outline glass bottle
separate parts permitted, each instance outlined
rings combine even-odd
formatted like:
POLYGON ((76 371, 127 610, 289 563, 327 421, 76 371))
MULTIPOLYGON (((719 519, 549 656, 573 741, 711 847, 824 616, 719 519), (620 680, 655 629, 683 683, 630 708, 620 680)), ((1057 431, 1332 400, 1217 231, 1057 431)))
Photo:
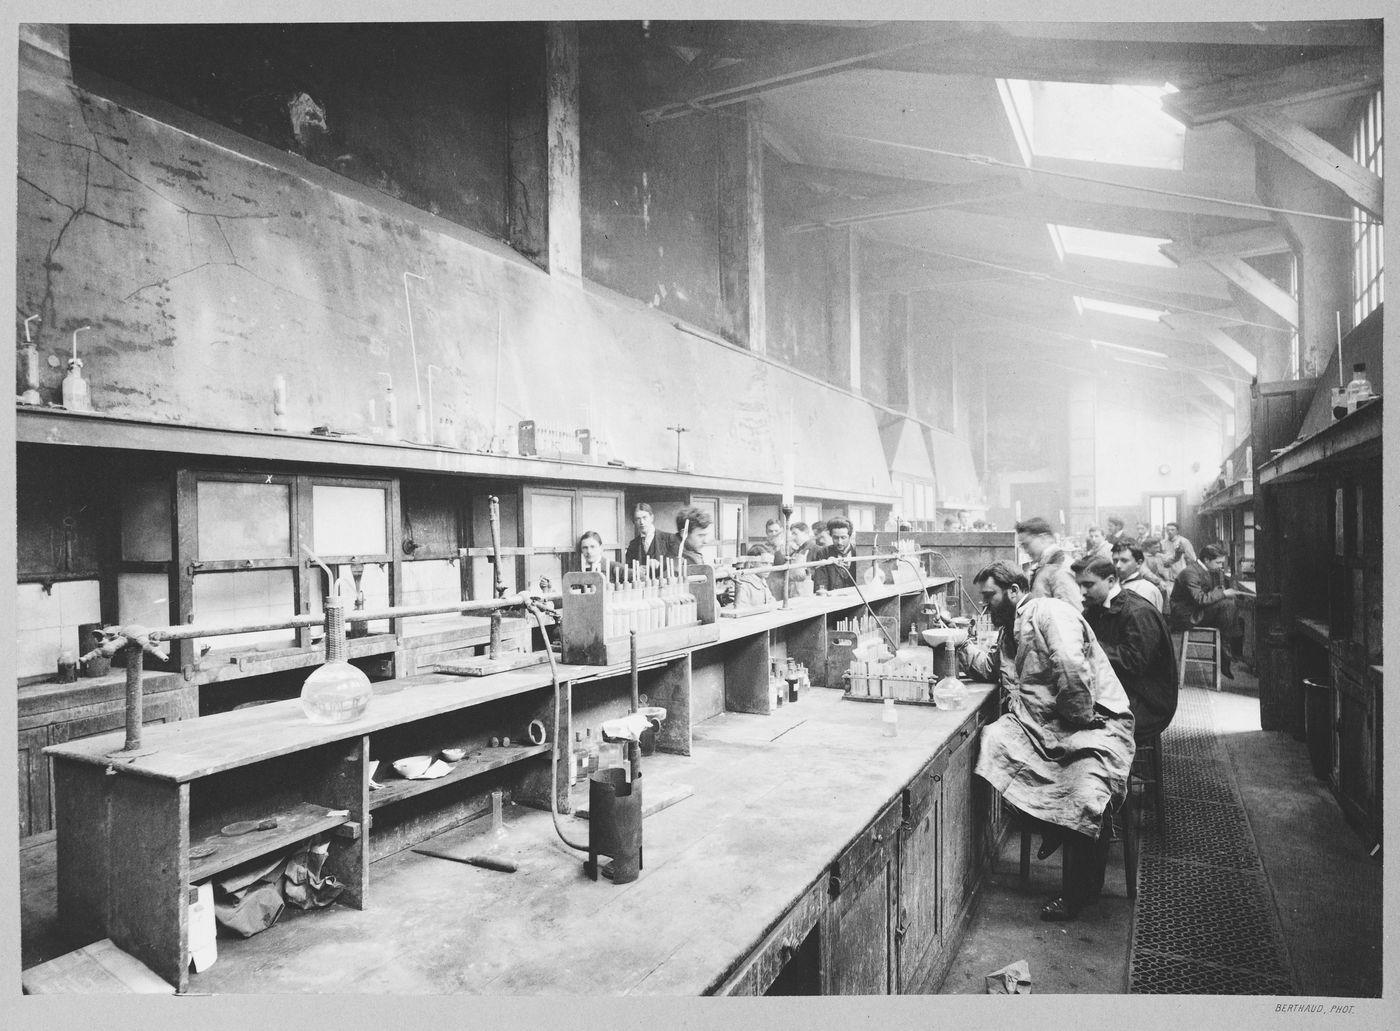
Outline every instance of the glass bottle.
POLYGON ((898 718, 894 698, 886 698, 883 703, 881 720, 883 737, 897 737, 897 722, 898 718))
POLYGON ((1348 415, 1370 400, 1373 395, 1364 363, 1356 363, 1353 367, 1353 377, 1346 387, 1346 408, 1348 415))

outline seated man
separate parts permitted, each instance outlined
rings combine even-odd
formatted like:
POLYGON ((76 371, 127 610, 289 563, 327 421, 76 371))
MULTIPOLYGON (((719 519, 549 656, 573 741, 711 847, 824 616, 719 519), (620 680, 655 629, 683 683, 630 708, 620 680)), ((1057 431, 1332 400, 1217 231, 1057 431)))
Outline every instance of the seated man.
POLYGON ((595 571, 601 573, 604 577, 611 578, 613 569, 618 565, 606 555, 601 537, 596 531, 588 530, 579 537, 577 544, 581 571, 595 571))
POLYGON ((830 547, 820 549, 812 556, 814 560, 840 558, 840 562, 818 567, 812 570, 814 593, 824 595, 831 591, 853 586, 857 583, 854 564, 850 559, 854 557, 855 551, 852 539, 852 525, 846 518, 838 516, 827 521, 826 528, 833 540, 830 547))
POLYGON ((746 554, 749 558, 760 560, 746 565, 736 563, 732 591, 725 592, 726 597, 732 598, 735 609, 742 609, 769 606, 775 599, 769 583, 772 574, 766 572, 772 564, 773 551, 767 544, 755 544, 749 547, 746 554))
POLYGON ((648 503, 640 502, 634 507, 633 520, 637 535, 628 543, 623 562, 630 567, 633 562, 644 562, 652 571, 659 569, 665 559, 675 558, 678 553, 678 541, 674 535, 655 530, 653 509, 648 503))
POLYGON ((811 530, 816 548, 823 548, 830 547, 832 543, 832 539, 828 529, 828 525, 826 521, 817 520, 811 524, 811 530))
POLYGON ((1086 530, 1084 558, 1092 558, 1101 557, 1111 560, 1112 552, 1112 546, 1106 538, 1102 529, 1097 525, 1091 525, 1086 530))
MULTIPOLYGON (((788 563, 786 540, 782 522, 777 519, 768 519, 765 524, 766 547, 767 553, 771 558, 771 565, 780 570, 768 575, 768 585, 774 597, 781 599, 785 596, 785 574, 780 569, 788 563)), ((754 553, 751 547, 747 554, 753 557, 754 553)))
POLYGON ((1133 540, 1125 540, 1114 546, 1112 563, 1116 570, 1119 584, 1123 589, 1138 594, 1151 603, 1159 613, 1164 612, 1164 598, 1161 581, 1143 567, 1145 555, 1140 546, 1133 540))
POLYGON ((1124 521, 1119 516, 1108 516, 1105 521, 1105 538, 1111 549, 1116 547, 1120 543, 1127 539, 1124 528, 1124 521))
POLYGON ((1167 624, 1159 611, 1148 601, 1126 589, 1119 581, 1114 565, 1101 559, 1077 562, 1074 567, 1078 583, 1084 596, 1084 617, 1096 636, 1126 692, 1134 719, 1134 741, 1141 743, 1160 733, 1170 722, 1177 708, 1178 694, 1177 664, 1167 624))
MULTIPOLYGON (((1040 854, 1047 857, 1063 840, 1067 853, 1062 894, 1043 905, 1041 919, 1053 921, 1071 920, 1100 893, 1107 853, 1109 810, 1125 800, 1128 774, 1134 752, 1133 719, 1126 693, 1083 615, 1058 598, 1031 597, 1025 575, 1006 562, 995 562, 973 578, 999 632, 995 667, 1007 695, 1007 712, 983 730, 975 772, 993 786, 1007 802, 1038 823, 1045 838, 1040 854)), ((974 654, 968 664, 974 669, 992 667, 974 654)))
POLYGON ((1226 556, 1211 544, 1201 548, 1199 559, 1192 560, 1178 573, 1171 595, 1171 630, 1179 632, 1194 626, 1206 626, 1218 628, 1221 638, 1221 676, 1233 680, 1231 657, 1240 633, 1235 600, 1237 593, 1236 589, 1216 586, 1213 581, 1214 572, 1224 568, 1226 556))
POLYGON ((1069 566, 1068 557, 1057 541, 1047 521, 1040 517, 1032 517, 1014 525, 1019 545, 1031 559, 1031 566, 1027 573, 1031 595, 1037 597, 1056 597, 1071 605, 1077 613, 1083 602, 1069 566))
POLYGON ((675 519, 678 539, 678 553, 682 571, 687 565, 698 564, 714 565, 713 559, 709 554, 712 542, 712 517, 709 511, 703 508, 691 506, 683 508, 677 512, 675 519))

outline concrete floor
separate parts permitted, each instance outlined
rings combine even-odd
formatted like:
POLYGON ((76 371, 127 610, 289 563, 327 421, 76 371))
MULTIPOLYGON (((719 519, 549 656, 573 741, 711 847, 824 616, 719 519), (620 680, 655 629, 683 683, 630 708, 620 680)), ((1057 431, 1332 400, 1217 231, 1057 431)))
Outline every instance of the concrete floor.
MULTIPOLYGON (((1327 787, 1313 776, 1305 745, 1284 734, 1260 730, 1256 682, 1243 673, 1226 693, 1205 692, 1269 882, 1294 979, 1303 996, 1379 997, 1381 989, 1382 866, 1358 833, 1348 825, 1327 787)), ((943 994, 983 994, 984 975, 1018 959, 1028 961, 1033 994, 1113 994, 1127 992, 1135 907, 1125 895, 1121 848, 1113 847, 1103 899, 1070 924, 1048 924, 1037 919, 1041 902, 1059 892, 1059 856, 1043 862, 1032 860, 1030 880, 1023 883, 1019 876, 1019 834, 1013 830, 987 877, 962 944, 943 987, 943 994)))

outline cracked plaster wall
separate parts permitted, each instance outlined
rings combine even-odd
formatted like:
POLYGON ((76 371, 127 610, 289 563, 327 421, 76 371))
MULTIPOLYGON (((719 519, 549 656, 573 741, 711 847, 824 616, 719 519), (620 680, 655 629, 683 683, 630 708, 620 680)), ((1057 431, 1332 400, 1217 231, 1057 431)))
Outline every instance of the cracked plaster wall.
POLYGON ((369 401, 382 395, 383 371, 394 377, 401 433, 411 429, 415 391, 403 272, 427 277, 409 282, 422 392, 432 363, 434 409, 454 413, 459 440, 473 424, 485 438, 495 402, 498 331, 502 345, 499 388, 502 422, 528 417, 569 427, 583 418, 612 445, 614 454, 642 467, 673 467, 676 422, 691 427, 683 446, 700 473, 776 480, 789 424, 798 441, 798 484, 831 490, 890 488, 872 409, 856 400, 675 328, 662 314, 599 290, 558 282, 486 240, 358 188, 328 189, 294 159, 251 143, 234 151, 77 89, 69 81, 22 64, 18 113, 17 317, 38 313, 43 399, 57 402, 63 370, 42 363, 47 355, 66 356, 74 329, 91 325, 78 339, 96 411, 115 416, 244 430, 271 428, 274 375, 286 377, 289 430, 301 433, 321 424, 349 433, 368 433, 369 401))

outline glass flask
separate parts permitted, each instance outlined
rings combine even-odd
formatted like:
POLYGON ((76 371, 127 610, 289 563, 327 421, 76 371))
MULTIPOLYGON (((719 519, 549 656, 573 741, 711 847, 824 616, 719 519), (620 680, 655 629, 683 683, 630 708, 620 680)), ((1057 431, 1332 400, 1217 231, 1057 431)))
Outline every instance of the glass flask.
POLYGON ((346 641, 343 602, 338 596, 325 600, 325 636, 327 656, 326 662, 311 673, 303 684, 300 697, 303 709, 310 722, 318 724, 335 724, 351 722, 361 717, 367 709, 372 693, 372 686, 366 674, 346 661, 346 641))

